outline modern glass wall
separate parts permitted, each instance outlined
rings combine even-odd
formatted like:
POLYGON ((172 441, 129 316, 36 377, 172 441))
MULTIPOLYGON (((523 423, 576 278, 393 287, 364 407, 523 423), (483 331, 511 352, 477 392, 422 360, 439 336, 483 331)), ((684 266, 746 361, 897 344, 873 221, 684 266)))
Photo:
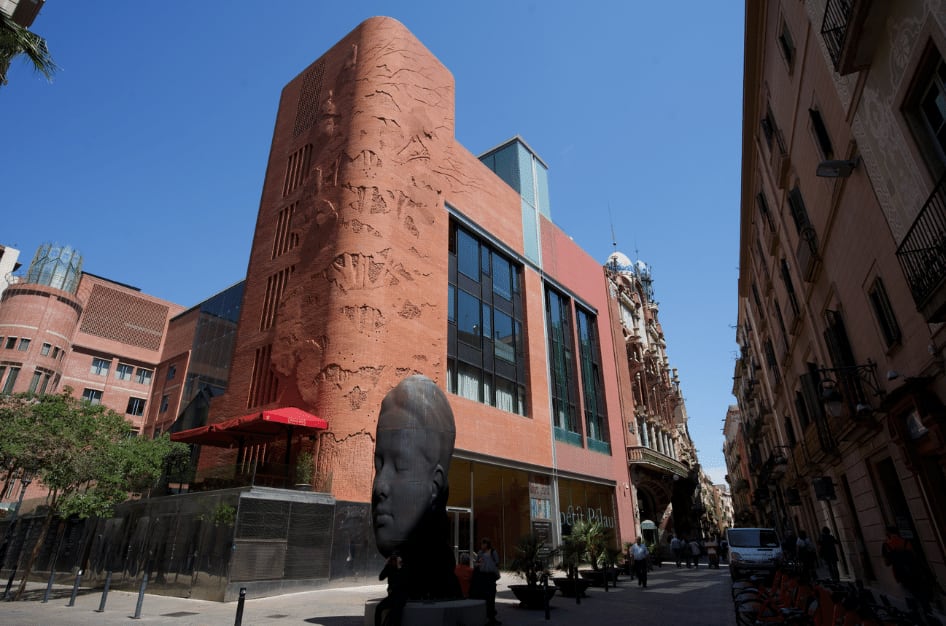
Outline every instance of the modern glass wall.
POLYGON ((46 243, 38 248, 28 270, 25 283, 44 285, 75 294, 78 286, 82 267, 82 256, 78 251, 69 246, 46 243))

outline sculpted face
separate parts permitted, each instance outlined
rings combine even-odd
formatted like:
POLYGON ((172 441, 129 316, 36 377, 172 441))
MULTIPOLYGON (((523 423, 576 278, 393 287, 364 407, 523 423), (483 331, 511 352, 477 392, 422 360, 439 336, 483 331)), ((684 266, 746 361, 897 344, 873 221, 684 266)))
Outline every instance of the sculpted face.
POLYGON ((426 377, 414 376, 405 380, 387 395, 382 403, 377 427, 375 453, 375 475, 372 493, 372 514, 376 543, 381 554, 386 557, 412 539, 412 533, 428 515, 445 505, 447 481, 446 469, 452 452, 454 432, 452 414, 442 392, 426 377))
POLYGON ((376 542, 381 553, 387 556, 409 539, 411 532, 421 521, 431 506, 436 496, 436 485, 430 464, 419 451, 426 441, 425 433, 418 429, 405 428, 401 429, 379 429, 375 455, 375 477, 372 496, 373 514, 376 542))

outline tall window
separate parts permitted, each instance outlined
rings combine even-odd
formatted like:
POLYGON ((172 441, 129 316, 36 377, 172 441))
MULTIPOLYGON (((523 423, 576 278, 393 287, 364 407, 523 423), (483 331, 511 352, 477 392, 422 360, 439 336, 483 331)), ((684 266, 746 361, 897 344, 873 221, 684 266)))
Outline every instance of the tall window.
POLYGON ((94 405, 101 404, 102 391, 93 389, 86 388, 83 392, 83 399, 89 402, 94 405))
POLYGON ((874 313, 886 345, 888 348, 900 342, 901 336, 901 331, 885 289, 881 277, 876 277, 867 293, 874 313))
POLYGON ((824 159, 832 159, 834 155, 833 148, 827 128, 820 111, 816 108, 809 108, 809 115, 811 122, 811 127, 820 150, 824 159))
POLYGON ((450 260, 448 294, 448 392, 510 412, 526 416, 525 387, 525 359, 522 321, 523 315, 520 282, 521 267, 480 237, 456 223, 452 223, 450 235, 450 260))
POLYGON ((26 338, 21 338, 18 347, 19 351, 28 351, 32 339, 26 338))
POLYGON ((102 376, 107 376, 109 369, 110 365, 110 361, 104 359, 98 358, 93 358, 92 363, 90 369, 90 373, 95 375, 102 376))
POLYGON ((141 384, 150 385, 152 378, 152 371, 147 369, 142 368, 138 368, 136 376, 136 382, 141 384))
MULTIPOLYGON (((19 366, 13 366, 9 368, 6 380, 3 385, 2 392, 4 394, 11 394, 19 374, 20 368, 19 366)), ((0 368, 0 378, 2 378, 3 372, 3 368, 0 368)))
POLYGON ((918 144, 927 162, 931 166, 932 172, 937 177, 942 174, 946 165, 946 63, 936 46, 930 45, 923 60, 920 65, 914 82, 916 87, 905 102, 904 110, 918 144))
POLYGON ((126 414, 137 416, 143 415, 146 401, 145 399, 130 397, 126 409, 126 414))
POLYGON ((577 379, 574 360, 573 331, 571 320, 571 303, 569 299, 551 288, 546 289, 546 309, 548 329, 549 357, 551 378, 553 421, 554 427, 562 432, 556 435, 578 434, 576 443, 580 443, 580 432, 577 416, 577 379))
POLYGON ((120 380, 127 381, 131 380, 134 369, 132 365, 122 363, 118 363, 115 373, 115 378, 120 380))
POLYGON ((592 441, 605 444, 607 452, 609 451, 606 410, 602 385, 601 362, 596 316, 576 305, 576 313, 579 342, 579 353, 583 391, 586 431, 590 446, 592 441))

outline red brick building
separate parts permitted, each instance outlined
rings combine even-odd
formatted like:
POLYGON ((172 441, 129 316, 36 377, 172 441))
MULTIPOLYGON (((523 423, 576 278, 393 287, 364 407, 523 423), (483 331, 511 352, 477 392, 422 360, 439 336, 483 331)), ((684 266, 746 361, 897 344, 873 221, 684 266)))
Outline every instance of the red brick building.
MULTIPOLYGON (((452 76, 401 24, 390 18, 371 18, 358 27, 283 88, 252 249, 228 391, 212 403, 211 423, 280 407, 297 407, 327 420, 329 425, 311 445, 302 437, 298 448, 315 450, 314 488, 363 511, 369 507, 373 469, 374 430, 381 399, 398 381, 413 373, 427 374, 448 391, 457 421, 457 449, 450 471, 450 506, 457 523, 460 550, 476 535, 490 535, 509 559, 516 539, 533 529, 555 537, 576 515, 599 518, 615 530, 614 541, 630 540, 638 531, 624 448, 625 423, 617 393, 614 348, 610 339, 609 292, 602 265, 576 246, 550 219, 546 166, 518 137, 477 159, 454 138, 454 84, 452 76)), ((285 449, 271 444, 239 450, 263 462, 281 463, 285 449)), ((233 454, 204 447, 203 466, 234 461, 233 454)))
MULTIPOLYGON (((0 393, 56 393, 69 386, 74 396, 104 405, 124 416, 140 431, 143 426, 155 368, 161 358, 168 321, 182 307, 142 293, 136 288, 83 272, 79 253, 70 247, 45 244, 39 248, 25 276, 5 288, 0 305, 0 393)), ((37 483, 30 487, 29 497, 42 495, 44 489, 37 483)), ((3 494, 3 499, 16 500, 16 494, 3 494)))

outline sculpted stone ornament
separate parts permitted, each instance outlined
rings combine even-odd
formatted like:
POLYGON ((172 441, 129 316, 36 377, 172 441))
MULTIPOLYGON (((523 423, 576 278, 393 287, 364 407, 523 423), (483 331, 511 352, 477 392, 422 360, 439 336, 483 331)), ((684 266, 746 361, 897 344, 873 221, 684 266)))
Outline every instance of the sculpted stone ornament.
POLYGON ((377 425, 375 455, 375 475, 372 492, 372 518, 377 548, 386 559, 396 552, 403 558, 409 597, 416 600, 460 598, 459 584, 454 574, 455 562, 449 540, 449 525, 446 509, 448 493, 448 470, 454 447, 456 433, 453 413, 445 395, 430 378, 416 374, 403 380, 383 398, 377 425))

